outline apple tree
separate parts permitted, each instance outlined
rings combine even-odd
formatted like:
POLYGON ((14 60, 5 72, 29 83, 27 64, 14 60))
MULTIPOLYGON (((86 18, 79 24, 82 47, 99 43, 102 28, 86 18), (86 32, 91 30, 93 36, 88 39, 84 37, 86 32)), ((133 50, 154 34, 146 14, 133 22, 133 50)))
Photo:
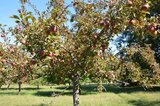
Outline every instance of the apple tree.
POLYGON ((21 85, 23 82, 27 82, 32 76, 32 71, 33 65, 30 64, 32 63, 30 55, 26 52, 24 51, 20 45, 13 44, 10 42, 11 40, 10 36, 9 38, 10 31, 11 30, 7 31, 3 28, 1 28, 1 34, 3 34, 6 36, 3 36, 4 41, 5 42, 1 43, 0 48, 1 70, 1 81, 8 83, 8 88, 11 82, 12 83, 18 83, 19 87, 19 93, 21 90, 21 85), (5 30, 5 34, 4 32, 5 30))
MULTIPOLYGON (((124 64, 122 67, 127 70, 126 71, 124 70, 119 73, 124 76, 119 76, 124 80, 131 83, 136 82, 139 84, 137 85, 141 85, 145 84, 146 85, 151 84, 155 84, 155 82, 159 82, 157 80, 159 73, 159 53, 160 55, 159 48, 159 23, 160 21, 159 16, 160 12, 158 8, 159 6, 160 1, 158 0, 153 0, 155 1, 149 0, 147 0, 140 10, 145 13, 144 16, 146 18, 143 18, 145 23, 146 23, 145 27, 142 29, 145 30, 140 32, 142 33, 137 32, 137 30, 134 30, 133 24, 133 23, 137 22, 135 20, 130 22, 132 26, 127 27, 123 33, 118 38, 115 42, 117 44, 119 51, 119 56, 124 59, 124 64), (124 65, 127 63, 127 62, 131 64, 124 65), (141 58, 140 60, 138 59, 141 58), (131 55, 132 53, 132 57, 131 55), (132 66, 132 70, 131 68, 132 66), (146 75, 147 73, 147 77, 146 75), (145 75, 145 79, 144 77, 145 75)), ((130 6, 132 8, 135 6, 133 1, 131 0, 129 0, 130 6)), ((135 26, 137 26, 139 22, 138 23, 134 25, 135 26)))
POLYGON ((49 0, 47 10, 43 12, 38 11, 34 5, 32 5, 30 1, 25 0, 21 0, 21 8, 18 15, 14 15, 11 17, 16 19, 17 27, 23 29, 19 31, 15 28, 11 33, 16 36, 17 42, 19 42, 23 45, 26 50, 32 54, 32 58, 36 59, 44 64, 50 71, 46 73, 46 76, 52 76, 53 80, 60 82, 64 82, 66 80, 71 80, 73 84, 73 106, 79 106, 79 89, 80 79, 84 79, 87 76, 92 73, 93 66, 96 66, 95 63, 101 67, 98 67, 104 69, 103 62, 94 59, 97 54, 97 52, 102 51, 102 55, 108 47, 108 44, 112 37, 119 34, 123 32, 126 28, 131 27, 136 34, 143 37, 147 33, 151 33, 154 35, 159 32, 151 31, 146 31, 147 28, 155 25, 146 16, 150 7, 147 1, 143 0, 142 1, 136 0, 134 2, 131 0, 90 0, 86 1, 78 0, 73 0, 69 5, 65 3, 65 0, 49 0), (32 6, 35 11, 36 15, 33 15, 33 12, 27 11, 26 6, 25 8, 26 3, 32 6))

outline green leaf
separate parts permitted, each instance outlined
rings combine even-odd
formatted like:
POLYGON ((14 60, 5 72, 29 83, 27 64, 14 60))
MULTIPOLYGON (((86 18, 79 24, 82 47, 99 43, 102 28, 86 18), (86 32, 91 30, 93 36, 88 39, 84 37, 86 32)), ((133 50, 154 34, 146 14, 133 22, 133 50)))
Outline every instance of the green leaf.
POLYGON ((23 14, 19 14, 20 18, 23 18, 23 14))
POLYGON ((17 23, 20 23, 20 21, 18 20, 14 21, 17 23))
POLYGON ((33 22, 37 19, 35 17, 30 15, 31 16, 27 16, 26 19, 27 22, 30 18, 33 22))
POLYGON ((10 16, 10 18, 19 19, 17 20, 21 19, 16 15, 12 15, 14 16, 10 16))

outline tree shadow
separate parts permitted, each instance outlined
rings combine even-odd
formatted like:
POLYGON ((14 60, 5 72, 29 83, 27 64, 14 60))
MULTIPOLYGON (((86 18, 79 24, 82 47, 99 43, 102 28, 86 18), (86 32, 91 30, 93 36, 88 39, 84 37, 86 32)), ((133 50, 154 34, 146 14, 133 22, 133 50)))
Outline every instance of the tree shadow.
MULTIPOLYGON (((22 90, 39 90, 43 88, 41 88, 22 88, 22 90)), ((18 90, 18 88, 0 88, 0 90, 18 90)))
MULTIPOLYGON (((97 89, 97 85, 96 84, 93 84, 89 85, 81 85, 80 88, 81 91, 80 95, 87 95, 96 94, 97 92, 96 87, 97 89)), ((72 86, 61 86, 59 87, 54 87, 58 90, 62 90, 63 92, 63 90, 70 91, 72 95, 72 88, 73 90, 72 86)))
POLYGON ((39 91, 33 94, 36 96, 40 96, 51 97, 65 95, 72 95, 72 92, 68 92, 54 91, 39 91))
MULTIPOLYGON (((32 105, 33 106, 50 106, 50 104, 40 103, 42 104, 32 105)), ((15 105, 18 106, 22 106, 20 105, 15 105)), ((22 105, 25 106, 29 106, 27 105, 22 105)))
MULTIPOLYGON (((33 90, 37 92, 35 93, 31 93, 36 96, 40 96, 51 97, 57 95, 55 96, 59 95, 59 96, 63 95, 67 95, 71 96, 72 94, 72 87, 64 86, 61 86, 57 87, 53 87, 58 90, 50 91, 51 90, 46 91, 42 90, 43 88, 38 89, 36 88, 22 88, 22 90, 21 95, 25 95, 27 93, 22 91, 24 90, 33 90)), ((156 86, 151 88, 146 89, 146 90, 142 87, 117 87, 116 85, 106 84, 104 86, 106 89, 106 94, 107 92, 120 93, 125 93, 142 92, 160 92, 160 86, 156 86)), ((81 94, 79 95, 88 95, 95 94, 99 93, 97 91, 97 84, 90 84, 88 85, 81 85, 81 94)), ((8 88, 10 89, 5 88, 1 88, 1 90, 16 90, 17 92, 13 91, 9 92, 0 92, 0 95, 17 95, 18 90, 18 88, 8 88)))
MULTIPOLYGON (((65 95, 72 96, 73 92, 72 91, 72 86, 68 87, 69 86, 59 86, 61 87, 56 87, 54 88, 58 90, 50 91, 39 91, 34 94, 34 95, 39 96, 43 96, 50 97, 60 95, 58 96, 65 95)), ((96 90, 96 84, 92 84, 94 85, 88 85, 90 86, 85 85, 81 85, 81 86, 80 89, 81 87, 81 91, 80 95, 86 95, 97 94, 98 92, 96 90)))
POLYGON ((0 88, 0 90, 17 90, 19 88, 0 88))
POLYGON ((34 91, 32 90, 37 91, 41 90, 41 88, 37 89, 38 88, 22 88, 20 93, 18 92, 18 88, 1 88, 0 90, 3 92, 0 92, 0 95, 26 95, 29 93, 25 92, 27 91, 34 91), (27 90, 25 91, 23 90, 27 90))
MULTIPOLYGON (((156 86, 148 88, 147 89, 140 86, 126 87, 119 87, 115 85, 107 84, 102 85, 105 87, 106 91, 106 92, 121 93, 126 93, 141 92, 160 92, 160 86, 156 86)), ((88 85, 81 85, 80 87, 82 91, 82 95, 93 94, 97 93, 97 84, 92 84, 88 85)), ((63 89, 68 90, 72 90, 72 87, 70 87, 66 89, 67 86, 59 86, 61 87, 56 87, 56 89, 61 90, 65 90, 63 89)))
POLYGON ((136 106, 160 106, 160 101, 145 101, 139 100, 135 101, 137 100, 131 100, 133 101, 129 101, 128 103, 133 105, 136 106))
POLYGON ((22 92, 19 93, 18 91, 16 92, 0 92, 0 95, 13 95, 11 96, 16 95, 26 95, 28 93, 22 92))
POLYGON ((120 93, 127 93, 140 92, 160 92, 160 86, 156 86, 148 88, 141 87, 141 86, 127 87, 118 87, 114 85, 104 85, 105 89, 106 87, 107 92, 120 93))

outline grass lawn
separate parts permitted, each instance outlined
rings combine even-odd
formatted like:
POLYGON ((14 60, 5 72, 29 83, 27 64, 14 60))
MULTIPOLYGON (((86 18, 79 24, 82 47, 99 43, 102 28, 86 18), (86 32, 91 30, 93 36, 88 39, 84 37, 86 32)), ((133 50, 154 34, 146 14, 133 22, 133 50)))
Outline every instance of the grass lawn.
MULTIPOLYGON (((140 87, 128 88, 119 88, 112 85, 106 85, 106 87, 107 91, 103 93, 99 93, 95 92, 96 85, 84 85, 86 86, 82 86, 82 93, 80 96, 80 105, 83 106, 160 106, 160 87, 156 87, 145 91, 144 89, 140 87)), ((15 85, 10 85, 10 89, 6 89, 6 86, 2 86, 0 90, 0 106, 72 106, 72 99, 71 90, 64 90, 66 91, 62 95, 55 97, 51 96, 54 91, 57 95, 58 94, 63 91, 63 90, 66 87, 62 86, 54 86, 51 88, 48 86, 43 86, 39 89, 36 89, 36 87, 28 85, 24 85, 21 87, 23 87, 22 91, 20 95, 17 95, 17 89, 15 85)))

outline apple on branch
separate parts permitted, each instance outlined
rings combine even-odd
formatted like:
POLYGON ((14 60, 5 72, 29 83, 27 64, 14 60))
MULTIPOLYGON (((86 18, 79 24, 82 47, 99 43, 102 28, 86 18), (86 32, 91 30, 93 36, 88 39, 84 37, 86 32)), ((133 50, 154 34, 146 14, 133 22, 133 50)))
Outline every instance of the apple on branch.
POLYGON ((6 59, 1 59, 1 62, 4 64, 7 62, 6 59))
POLYGON ((39 53, 42 57, 43 56, 46 54, 45 50, 40 50, 39 53))
POLYGON ((11 62, 11 65, 14 66, 17 64, 15 62, 11 62))
POLYGON ((5 33, 2 33, 1 36, 3 39, 5 37, 5 33))
POLYGON ((132 0, 127 0, 127 4, 128 6, 132 6, 133 4, 132 0))
POLYGON ((24 39, 23 39, 19 41, 21 42, 21 43, 25 45, 26 44, 26 40, 24 39))
POLYGON ((130 21, 129 19, 129 24, 132 25, 136 25, 137 24, 137 20, 135 19, 131 19, 130 21))
POLYGON ((150 7, 151 6, 147 3, 143 5, 142 8, 143 11, 148 11, 150 7))
POLYGON ((53 25, 50 27, 50 32, 55 33, 59 30, 58 29, 57 26, 53 25))
POLYGON ((55 54, 52 52, 51 51, 48 55, 49 57, 53 57, 55 54))
POLYGON ((150 34, 155 36, 156 35, 158 34, 158 28, 157 24, 152 24, 154 25, 149 25, 147 26, 147 30, 150 34))

